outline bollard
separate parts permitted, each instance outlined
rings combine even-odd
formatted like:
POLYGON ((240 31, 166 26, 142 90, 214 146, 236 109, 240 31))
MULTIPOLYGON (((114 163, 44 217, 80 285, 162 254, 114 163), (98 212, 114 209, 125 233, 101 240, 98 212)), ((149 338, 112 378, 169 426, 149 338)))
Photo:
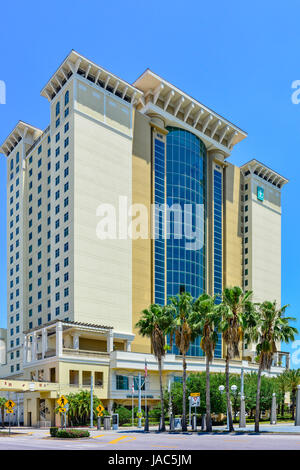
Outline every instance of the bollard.
POLYGON ((207 430, 206 423, 206 414, 204 414, 202 415, 201 426, 201 431, 205 431, 207 430))
POLYGON ((172 431, 176 430, 175 429, 174 424, 174 418, 173 414, 170 414, 170 419, 169 417, 170 423, 169 430, 172 431))
POLYGON ((298 385, 297 388, 296 406, 295 422, 295 426, 300 426, 300 385, 298 385))
POLYGON ((270 419, 270 423, 271 425, 275 425, 277 423, 276 408, 276 394, 274 393, 273 392, 272 399, 271 414, 270 419))
POLYGON ((194 413, 192 416, 192 431, 197 431, 197 417, 194 413))
MULTIPOLYGON (((149 424, 148 413, 146 413, 144 424, 144 432, 149 432, 149 424)), ((161 427, 161 421, 160 422, 160 429, 161 427)), ((159 419, 161 420, 161 418, 159 419)))
POLYGON ((159 431, 161 431, 162 427, 162 417, 160 417, 159 424, 159 431))
POLYGON ((246 426, 246 422, 245 405, 245 397, 243 396, 241 396, 240 413, 239 429, 240 428, 245 428, 246 426))
POLYGON ((104 430, 110 430, 111 428, 111 417, 109 416, 105 416, 103 422, 104 420, 104 430))

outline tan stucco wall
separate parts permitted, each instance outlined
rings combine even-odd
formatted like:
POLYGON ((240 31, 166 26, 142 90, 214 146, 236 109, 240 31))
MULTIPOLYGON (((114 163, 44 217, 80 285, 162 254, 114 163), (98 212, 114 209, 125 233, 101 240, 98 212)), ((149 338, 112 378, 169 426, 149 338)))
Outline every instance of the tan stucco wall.
POLYGON ((228 163, 224 172, 225 201, 224 208, 224 247, 223 270, 223 274, 224 286, 229 287, 237 286, 242 287, 242 240, 240 228, 241 227, 240 192, 241 183, 240 168, 228 163))
MULTIPOLYGON (((152 242, 150 237, 147 239, 138 239, 132 241, 132 320, 133 332, 137 335, 132 344, 132 351, 137 352, 150 352, 150 344, 149 340, 138 335, 134 326, 140 317, 140 312, 147 307, 152 301, 152 242)), ((132 198, 133 204, 144 204, 148 210, 148 214, 150 214, 151 196, 151 129, 148 118, 136 111, 134 117, 133 145, 132 154, 132 198)))

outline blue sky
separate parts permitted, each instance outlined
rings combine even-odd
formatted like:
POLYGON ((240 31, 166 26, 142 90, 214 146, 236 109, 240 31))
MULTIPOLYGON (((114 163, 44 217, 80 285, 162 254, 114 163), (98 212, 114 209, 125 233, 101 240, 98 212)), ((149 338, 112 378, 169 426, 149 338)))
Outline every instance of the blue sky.
MULTIPOLYGON (((0 106, 0 139, 1 143, 20 119, 44 129, 49 123, 49 106, 47 100, 38 94, 49 78, 72 48, 131 83, 148 67, 183 90, 248 132, 248 137, 234 149, 230 161, 239 166, 254 157, 291 180, 283 190, 282 243, 282 302, 290 304, 289 314, 298 317, 297 325, 300 332, 300 315, 298 298, 300 257, 299 252, 299 203, 300 163, 299 159, 300 139, 300 105, 291 104, 292 82, 300 78, 300 30, 299 25, 300 1, 276 2, 268 0, 247 2, 228 0, 203 1, 153 0, 115 0, 113 4, 91 0, 54 1, 42 8, 35 1, 4 2, 1 6, 0 59, 0 79, 5 81, 7 89, 7 104, 0 106)), ((0 326, 6 326, 6 197, 5 158, 0 155, 0 326)))

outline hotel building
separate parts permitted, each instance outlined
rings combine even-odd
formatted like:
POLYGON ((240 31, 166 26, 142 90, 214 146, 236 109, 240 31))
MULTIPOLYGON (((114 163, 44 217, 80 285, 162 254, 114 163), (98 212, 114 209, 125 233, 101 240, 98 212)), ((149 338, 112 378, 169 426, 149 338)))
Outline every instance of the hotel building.
MULTIPOLYGON (((230 164, 231 149, 248 136, 241 129, 148 69, 132 85, 126 82, 72 50, 40 93, 50 103, 50 124, 44 131, 20 120, 0 148, 7 160, 7 330, 0 330, 1 361, 0 374, 0 390, 19 392, 24 408, 23 421, 27 424, 55 423, 54 407, 58 395, 88 387, 93 379, 95 393, 110 410, 113 402, 130 404, 132 385, 137 389, 138 374, 143 373, 145 358, 148 364, 149 378, 145 392, 151 406, 159 400, 158 369, 149 341, 139 335, 135 327, 142 310, 152 303, 165 304, 170 296, 186 290, 196 297, 203 292, 219 294, 225 286, 240 286, 255 293, 255 300, 281 300, 281 190, 287 180, 260 162, 252 160, 240 167, 230 164), (158 218, 147 218, 147 234, 128 236, 126 221, 137 215, 131 208, 146 207, 149 215, 152 205, 176 206, 171 212, 160 210, 158 218), (116 236, 100 239, 97 228, 103 220, 103 207, 116 208, 117 217, 116 236), (171 236, 184 205, 201 208, 196 213, 191 210, 179 225, 184 227, 184 237, 171 236), (192 235, 196 234, 198 246, 191 246, 192 235)), ((164 360, 164 382, 180 380, 182 365, 177 349, 173 347, 164 360)), ((198 339, 188 352, 188 372, 204 371, 204 360, 198 339)), ((253 348, 249 347, 231 365, 231 372, 240 373, 243 358, 247 362, 246 371, 256 371, 253 348)), ((223 346, 220 336, 212 366, 212 371, 224 371, 223 346)), ((288 353, 279 352, 270 373, 275 376, 288 366, 288 353)))

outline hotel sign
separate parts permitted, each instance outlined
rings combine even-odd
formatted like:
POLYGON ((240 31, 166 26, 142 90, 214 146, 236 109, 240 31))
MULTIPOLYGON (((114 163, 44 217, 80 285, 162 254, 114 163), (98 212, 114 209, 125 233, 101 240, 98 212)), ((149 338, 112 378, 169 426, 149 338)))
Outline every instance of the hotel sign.
POLYGON ((261 201, 264 201, 264 188, 258 186, 257 189, 257 199, 261 201))

